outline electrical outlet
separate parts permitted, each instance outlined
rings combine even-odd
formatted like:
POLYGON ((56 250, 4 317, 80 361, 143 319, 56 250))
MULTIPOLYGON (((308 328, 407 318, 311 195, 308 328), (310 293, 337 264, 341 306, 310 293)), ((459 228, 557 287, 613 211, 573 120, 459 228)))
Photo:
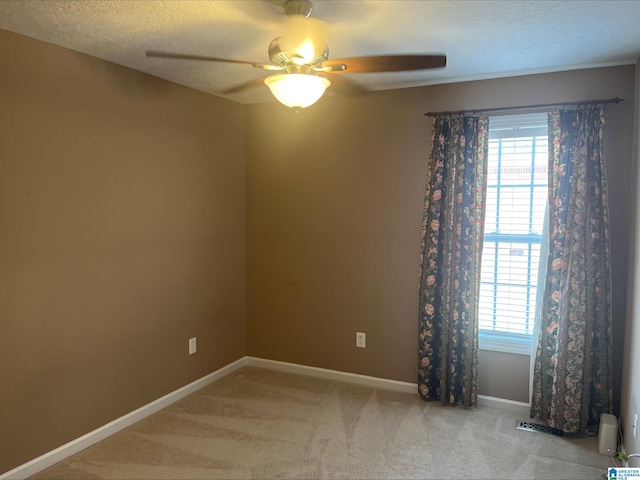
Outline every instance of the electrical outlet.
POLYGON ((366 348, 366 334, 362 332, 356 332, 356 347, 361 348, 366 348))
POLYGON ((195 354, 197 349, 196 341, 196 337, 192 337, 194 338, 189 339, 188 344, 189 355, 195 354))
POLYGON ((637 439, 638 421, 638 414, 636 413, 634 413, 633 425, 632 428, 633 438, 636 439, 637 439))

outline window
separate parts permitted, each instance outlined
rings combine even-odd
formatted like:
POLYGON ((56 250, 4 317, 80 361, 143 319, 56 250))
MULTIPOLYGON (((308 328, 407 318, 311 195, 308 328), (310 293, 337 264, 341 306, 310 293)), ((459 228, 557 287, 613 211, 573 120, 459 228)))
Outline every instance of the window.
POLYGON ((536 312, 537 298, 539 291, 539 268, 543 246, 543 227, 548 194, 547 180, 548 158, 547 116, 543 114, 512 115, 490 118, 490 130, 484 239, 482 258, 479 312, 480 344, 481 348, 508 352, 529 354, 536 312))

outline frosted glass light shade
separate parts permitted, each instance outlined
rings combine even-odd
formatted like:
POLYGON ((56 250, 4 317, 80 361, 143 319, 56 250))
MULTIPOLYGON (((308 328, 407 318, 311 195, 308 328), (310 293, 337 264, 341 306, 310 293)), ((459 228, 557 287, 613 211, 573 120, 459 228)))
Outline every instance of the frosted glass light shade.
POLYGON ((278 74, 267 77, 264 81, 278 101, 291 108, 305 108, 311 105, 321 98, 325 91, 331 84, 329 80, 323 77, 309 74, 278 74))

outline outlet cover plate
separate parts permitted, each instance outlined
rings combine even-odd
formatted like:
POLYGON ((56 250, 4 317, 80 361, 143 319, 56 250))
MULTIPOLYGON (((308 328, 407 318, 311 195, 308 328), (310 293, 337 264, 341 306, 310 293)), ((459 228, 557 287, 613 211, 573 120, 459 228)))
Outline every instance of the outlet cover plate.
POLYGON ((366 334, 362 332, 356 332, 356 347, 361 348, 366 348, 366 334))
POLYGON ((189 350, 189 355, 195 354, 197 350, 196 337, 192 337, 194 338, 189 339, 189 344, 188 342, 189 350))

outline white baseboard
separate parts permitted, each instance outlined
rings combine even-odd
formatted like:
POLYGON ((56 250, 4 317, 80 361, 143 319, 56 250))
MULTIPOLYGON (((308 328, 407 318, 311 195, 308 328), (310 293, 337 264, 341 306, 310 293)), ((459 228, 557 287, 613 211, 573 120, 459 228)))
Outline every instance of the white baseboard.
POLYGON ((530 403, 515 401, 507 399, 482 395, 478 395, 478 405, 481 406, 499 409, 518 413, 526 416, 525 420, 529 419, 530 411, 530 403))
POLYGON ((391 390, 407 393, 413 393, 417 394, 418 390, 417 384, 351 373, 278 361, 264 359, 253 357, 245 357, 247 366, 254 366, 291 373, 306 375, 320 378, 351 383, 377 388, 381 388, 391 390))
MULTIPOLYGON (((309 366, 246 356, 162 397, 119 418, 5 473, 0 475, 0 480, 22 480, 45 469, 164 408, 182 398, 227 375, 244 366, 252 366, 344 382, 414 394, 418 394, 417 384, 309 366)), ((478 400, 480 406, 496 408, 520 413, 529 418, 529 404, 495 397, 479 395, 478 400)))
POLYGON ((154 401, 116 419, 103 426, 65 444, 1 475, 0 480, 21 480, 33 475, 129 426, 162 409, 182 398, 221 378, 246 365, 246 357, 242 358, 211 373, 154 401))

